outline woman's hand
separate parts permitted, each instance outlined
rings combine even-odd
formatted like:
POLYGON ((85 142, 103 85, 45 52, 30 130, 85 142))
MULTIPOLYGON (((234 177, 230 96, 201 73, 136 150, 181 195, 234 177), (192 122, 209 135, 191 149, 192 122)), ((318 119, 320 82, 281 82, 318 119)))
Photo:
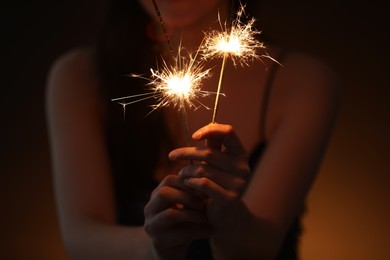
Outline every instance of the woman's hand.
POLYGON ((202 211, 204 207, 204 200, 192 194, 184 184, 183 179, 175 175, 168 175, 153 192, 149 201, 144 210, 145 220, 144 228, 146 232, 151 238, 153 242, 153 249, 159 259, 183 259, 187 251, 188 246, 191 241, 209 237, 213 231, 211 227, 207 224, 206 217, 202 211))
POLYGON ((184 185, 190 188, 207 196, 207 202, 206 211, 209 224, 215 228, 217 233, 223 233, 227 230, 233 231, 237 227, 242 218, 242 214, 247 214, 246 208, 240 198, 250 175, 247 154, 233 128, 228 125, 215 124, 213 123, 202 128, 193 134, 193 139, 198 141, 207 140, 208 145, 199 147, 189 147, 173 150, 169 155, 170 159, 175 161, 186 160, 201 161, 201 163, 185 167, 179 173, 180 177, 184 178, 184 185))

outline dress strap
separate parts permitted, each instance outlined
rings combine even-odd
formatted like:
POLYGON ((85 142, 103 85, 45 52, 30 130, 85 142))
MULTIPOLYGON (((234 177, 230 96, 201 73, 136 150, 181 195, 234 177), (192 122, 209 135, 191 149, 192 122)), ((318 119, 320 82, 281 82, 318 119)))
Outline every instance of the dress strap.
MULTIPOLYGON (((272 88, 275 78, 277 72, 281 65, 275 62, 270 69, 265 82, 264 91, 261 110, 260 113, 260 134, 261 140, 257 146, 253 150, 250 154, 249 161, 250 168, 253 170, 256 166, 261 156, 267 145, 265 140, 266 120, 272 88)), ((288 52, 287 50, 281 50, 278 54, 276 59, 280 64, 286 56, 288 52)))
POLYGON ((272 91, 272 87, 274 84, 275 77, 277 73, 278 70, 281 66, 278 62, 281 63, 288 53, 288 49, 282 49, 278 54, 276 60, 277 62, 274 62, 271 67, 268 74, 267 78, 265 82, 264 90, 263 99, 262 105, 260 113, 260 137, 264 140, 261 142, 265 142, 264 137, 265 137, 266 123, 271 93, 272 91))

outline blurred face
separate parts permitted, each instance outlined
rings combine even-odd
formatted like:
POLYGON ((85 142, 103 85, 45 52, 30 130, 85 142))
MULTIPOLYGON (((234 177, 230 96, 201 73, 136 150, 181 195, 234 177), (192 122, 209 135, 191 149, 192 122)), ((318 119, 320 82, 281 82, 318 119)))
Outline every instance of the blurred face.
MULTIPOLYGON (((202 20, 208 17, 215 17, 212 19, 216 19, 218 10, 225 10, 228 5, 228 0, 156 0, 157 4, 165 23, 173 27, 184 27, 193 25, 202 22, 202 20)), ((138 0, 151 16, 156 17, 157 15, 155 10, 153 4, 152 0, 138 0)))

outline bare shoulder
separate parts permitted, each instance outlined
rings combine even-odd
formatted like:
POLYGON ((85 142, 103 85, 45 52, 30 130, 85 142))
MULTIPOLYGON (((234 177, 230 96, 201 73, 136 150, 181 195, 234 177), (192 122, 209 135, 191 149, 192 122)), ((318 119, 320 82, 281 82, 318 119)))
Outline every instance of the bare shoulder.
POLYGON ((67 107, 71 107, 70 105, 87 104, 91 105, 92 103, 96 104, 98 95, 97 94, 98 79, 94 63, 92 50, 88 48, 81 48, 81 47, 67 52, 56 59, 53 63, 48 74, 46 93, 46 98, 48 109, 55 110, 56 108, 67 107))
POLYGON ((322 107, 326 109, 332 110, 337 107, 339 98, 339 89, 338 78, 332 67, 318 57, 300 52, 288 52, 280 62, 281 66, 277 71, 273 85, 273 90, 272 99, 275 106, 274 107, 277 112, 277 118, 286 113, 290 113, 292 107, 303 109, 310 107, 322 107))
MULTIPOLYGON (((331 126, 334 118, 336 117, 339 105, 339 86, 337 76, 332 67, 327 64, 319 58, 306 54, 298 52, 289 52, 281 62, 281 66, 276 73, 272 91, 272 95, 270 105, 270 119, 268 136, 272 136, 277 127, 285 124, 280 124, 287 121, 298 127, 304 127, 305 124, 314 124, 321 125, 325 129, 331 126), (327 125, 322 125, 325 121, 327 125), (317 122, 320 120, 321 124, 317 122)), ((307 130, 313 127, 308 125, 307 130)))
POLYGON ((278 80, 284 88, 284 91, 300 93, 324 94, 329 95, 329 98, 336 97, 338 90, 338 81, 337 76, 331 66, 320 59, 311 55, 299 52, 290 52, 282 62, 282 69, 279 70, 278 80))
POLYGON ((48 121, 52 129, 69 129, 70 125, 78 124, 82 121, 96 123, 101 121, 104 112, 99 91, 99 79, 97 75, 93 59, 93 55, 92 50, 85 48, 79 48, 70 51, 59 57, 53 64, 48 75, 46 90, 46 111, 48 121))
POLYGON ((57 58, 53 64, 52 69, 55 71, 60 70, 73 71, 84 68, 85 70, 91 63, 91 61, 92 49, 85 47, 80 47, 78 48, 72 49, 66 52, 57 58))
POLYGON ((81 48, 74 49, 67 52, 62 55, 55 60, 50 69, 48 77, 48 90, 52 91, 75 92, 73 91, 79 92, 84 89, 79 87, 82 85, 86 87, 96 82, 96 72, 94 64, 92 59, 92 50, 87 48, 83 48, 79 47, 81 48))

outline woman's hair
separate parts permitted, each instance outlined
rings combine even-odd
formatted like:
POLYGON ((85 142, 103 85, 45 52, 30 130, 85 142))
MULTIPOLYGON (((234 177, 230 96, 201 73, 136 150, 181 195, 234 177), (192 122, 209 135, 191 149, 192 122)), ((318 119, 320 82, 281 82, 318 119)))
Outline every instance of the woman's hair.
MULTIPOLYGON (((151 51, 152 42, 146 36, 145 29, 150 20, 149 17, 138 3, 138 1, 120 0, 107 1, 105 21, 102 27, 98 40, 96 53, 98 69, 103 81, 107 81, 108 85, 103 85, 103 89, 107 94, 116 95, 115 90, 116 86, 111 85, 111 80, 120 80, 125 79, 124 75, 139 72, 150 65, 151 51)), ((127 77, 126 81, 131 82, 127 77)))
POLYGON ((107 2, 107 11, 104 23, 96 44, 95 55, 97 70, 100 80, 100 89, 102 101, 105 105, 105 128, 107 145, 113 176, 117 201, 118 211, 121 212, 120 205, 125 205, 130 197, 135 197, 128 192, 136 192, 149 182, 159 160, 161 147, 170 140, 161 113, 155 112, 147 116, 151 109, 151 101, 144 101, 129 105, 125 107, 110 100, 114 98, 138 94, 144 91, 145 80, 137 79, 127 76, 133 73, 146 73, 156 64, 153 49, 154 43, 146 36, 146 27, 150 20, 149 16, 135 0, 113 0, 107 2))

